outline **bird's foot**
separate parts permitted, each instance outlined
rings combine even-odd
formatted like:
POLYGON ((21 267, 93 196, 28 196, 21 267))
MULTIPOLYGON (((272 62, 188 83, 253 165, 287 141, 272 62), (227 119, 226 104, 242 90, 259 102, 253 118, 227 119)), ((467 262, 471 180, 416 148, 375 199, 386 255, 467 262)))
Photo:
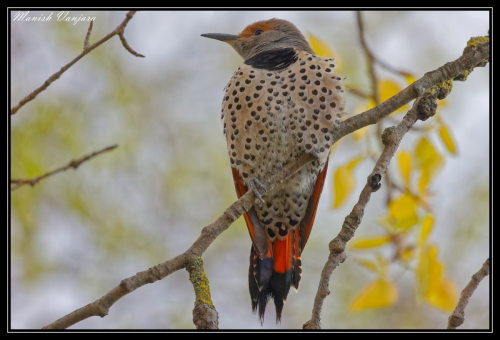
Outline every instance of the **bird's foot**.
POLYGON ((265 203, 264 199, 262 197, 267 191, 263 184, 255 177, 252 177, 249 179, 249 183, 250 187, 252 190, 262 203, 265 203), (262 191, 262 195, 261 193, 262 191))

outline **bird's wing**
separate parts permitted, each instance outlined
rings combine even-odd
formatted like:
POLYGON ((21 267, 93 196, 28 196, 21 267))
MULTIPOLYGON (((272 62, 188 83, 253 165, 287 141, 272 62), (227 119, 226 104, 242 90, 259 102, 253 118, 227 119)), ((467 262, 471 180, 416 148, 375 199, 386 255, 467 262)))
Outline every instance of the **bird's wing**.
MULTIPOLYGON (((253 206, 249 211, 244 213, 244 217, 254 246, 258 254, 260 259, 263 259, 268 253, 272 249, 268 249, 268 240, 264 228, 260 224, 257 214, 253 206)), ((248 191, 241 180, 238 170, 232 167, 233 178, 238 199, 248 191)))
POLYGON ((328 164, 328 159, 327 157, 323 170, 319 173, 314 189, 313 193, 309 201, 307 208, 306 213, 304 217, 300 223, 299 228, 301 244, 301 251, 303 250, 307 241, 313 225, 318 205, 323 188, 327 172, 328 164))

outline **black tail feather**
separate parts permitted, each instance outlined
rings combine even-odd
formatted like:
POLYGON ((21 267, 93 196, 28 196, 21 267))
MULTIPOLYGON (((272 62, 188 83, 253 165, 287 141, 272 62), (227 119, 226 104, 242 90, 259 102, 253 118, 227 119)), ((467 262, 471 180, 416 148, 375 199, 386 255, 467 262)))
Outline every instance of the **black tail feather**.
POLYGON ((264 319, 265 310, 269 297, 273 298, 276 310, 276 322, 281 322, 281 316, 284 304, 287 298, 291 284, 297 289, 300 278, 300 273, 295 272, 297 267, 293 267, 285 273, 280 273, 273 270, 273 262, 272 258, 266 258, 260 260, 252 245, 250 257, 249 278, 249 287, 253 313, 257 312, 262 323, 264 319))
POLYGON ((273 272, 273 258, 264 258, 262 261, 258 256, 252 244, 250 256, 249 277, 249 287, 252 303, 252 311, 255 313, 259 308, 259 318, 263 321, 265 310, 268 300, 268 293, 266 293, 266 288, 273 272))
POLYGON ((294 266, 294 270, 292 283, 296 290, 298 290, 300 281, 301 279, 302 268, 301 265, 301 259, 299 256, 296 260, 295 258, 294 266))
POLYGON ((291 280, 293 272, 293 268, 283 273, 279 273, 274 270, 270 281, 269 290, 269 294, 273 299, 275 304, 276 312, 276 321, 277 323, 281 321, 281 316, 283 307, 290 289, 291 284, 291 280))

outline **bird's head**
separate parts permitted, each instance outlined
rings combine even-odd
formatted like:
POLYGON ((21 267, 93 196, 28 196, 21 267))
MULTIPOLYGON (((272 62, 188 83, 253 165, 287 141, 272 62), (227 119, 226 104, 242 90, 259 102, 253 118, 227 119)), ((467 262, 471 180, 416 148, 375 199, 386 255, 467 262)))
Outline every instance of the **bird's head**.
POLYGON ((245 60, 261 52, 277 49, 286 48, 295 48, 299 50, 304 50, 310 53, 314 53, 304 36, 301 33, 293 24, 285 20, 273 18, 269 20, 256 22, 246 27, 242 32, 237 35, 215 33, 203 34, 201 36, 218 40, 225 42, 231 45, 245 60))

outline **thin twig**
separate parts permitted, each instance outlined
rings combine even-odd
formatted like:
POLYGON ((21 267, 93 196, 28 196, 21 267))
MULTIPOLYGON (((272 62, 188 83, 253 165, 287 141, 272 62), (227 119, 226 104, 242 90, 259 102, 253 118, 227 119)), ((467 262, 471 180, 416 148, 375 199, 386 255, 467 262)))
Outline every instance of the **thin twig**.
MULTIPOLYGON (((192 263, 205 252, 214 240, 245 212, 249 210, 256 202, 256 197, 253 191, 249 190, 235 202, 225 210, 221 216, 213 223, 203 228, 200 236, 187 251, 170 260, 141 272, 120 282, 121 283, 101 298, 67 315, 44 327, 44 329, 64 329, 83 320, 92 316, 99 316, 103 317, 107 315, 110 307, 119 299, 129 293, 142 286, 162 279, 174 272, 180 269, 185 268, 192 263)), ((273 175, 262 182, 267 190, 267 195, 271 195, 273 190, 277 184, 288 179, 306 164, 317 159, 309 154, 302 154, 295 162, 287 164, 281 171, 276 171, 273 175)))
POLYGON ((125 49, 135 56, 144 58, 145 56, 136 52, 136 51, 132 49, 126 40, 124 35, 124 31, 123 28, 119 34, 118 34, 123 46, 124 46, 125 49))
POLYGON ((399 69, 397 69, 382 61, 380 59, 373 55, 373 57, 377 64, 389 71, 400 75, 405 77, 412 76, 414 76, 410 73, 399 69))
POLYGON ((472 276, 471 280, 462 292, 459 300, 455 309, 450 316, 448 320, 448 324, 447 329, 455 329, 461 325, 465 321, 464 311, 472 295, 480 283, 485 277, 489 275, 490 267, 490 259, 488 258, 484 263, 481 269, 476 273, 472 276))
MULTIPOLYGON (((131 11, 126 14, 125 19, 116 29, 94 44, 89 46, 82 51, 79 55, 70 62, 64 66, 45 81, 43 85, 36 89, 27 96, 20 101, 16 106, 11 109, 11 115, 13 115, 23 106, 27 103, 32 100, 40 93, 46 89, 50 84, 56 80, 67 70, 74 64, 83 57, 89 53, 94 49, 102 44, 111 38, 116 35, 122 34, 125 28, 128 23, 132 18, 136 11, 131 11)), ((130 52, 130 47, 124 47, 130 52)), ((137 54, 131 53, 137 56, 137 54)))
POLYGON ((368 47, 364 39, 364 27, 360 11, 357 11, 357 17, 358 25, 361 41, 362 46, 371 62, 371 63, 375 62, 380 65, 380 66, 393 73, 399 74, 399 75, 407 77, 407 76, 411 76, 413 75, 405 71, 397 69, 377 58, 374 54, 368 47))
POLYGON ((75 170, 84 162, 98 155, 114 149, 119 146, 115 144, 107 147, 101 150, 93 152, 92 153, 71 161, 68 165, 59 168, 32 179, 11 179, 10 182, 13 186, 11 186, 11 191, 13 191, 24 185, 28 184, 32 186, 36 184, 41 180, 45 178, 53 175, 57 173, 62 172, 70 168, 74 168, 75 170))
POLYGON ((88 31, 86 37, 84 41, 84 50, 88 48, 89 46, 89 41, 93 26, 93 20, 91 20, 88 31))
POLYGON ((358 96, 363 98, 368 99, 372 98, 372 95, 365 92, 356 88, 350 88, 346 87, 346 90, 351 93, 358 96))
POLYGON ((368 66, 371 80, 372 84, 372 92, 371 97, 376 104, 379 105, 378 84, 378 80, 374 69, 374 65, 375 59, 373 55, 367 45, 365 40, 364 31, 364 26, 362 18, 360 11, 357 11, 357 21, 358 25, 360 42, 363 49, 367 57, 368 61, 368 66))
MULTIPOLYGON (((380 102, 380 97, 378 91, 379 82, 375 70, 375 65, 376 60, 373 54, 369 48, 366 42, 365 38, 364 23, 362 18, 361 11, 357 11, 357 19, 360 41, 362 47, 364 51, 368 61, 369 72, 372 85, 372 93, 371 98, 377 106, 380 102)), ((386 203, 389 204, 391 200, 392 193, 391 192, 391 184, 390 177, 387 173, 385 180, 388 188, 387 193, 386 203)), ((382 119, 377 123, 376 130, 377 136, 381 136, 382 132, 382 119)))

